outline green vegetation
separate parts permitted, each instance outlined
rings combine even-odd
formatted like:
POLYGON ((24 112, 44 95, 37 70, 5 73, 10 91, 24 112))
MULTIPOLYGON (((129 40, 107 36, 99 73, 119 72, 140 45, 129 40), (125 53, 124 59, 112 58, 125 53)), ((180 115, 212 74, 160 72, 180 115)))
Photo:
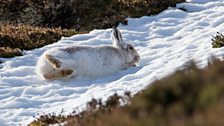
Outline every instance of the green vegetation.
POLYGON ((87 104, 87 110, 77 115, 73 114, 66 116, 58 115, 44 115, 29 124, 32 126, 38 126, 66 122, 65 124, 69 126, 143 126, 209 126, 213 125, 218 126, 222 126, 224 122, 223 118, 224 114, 224 77, 223 79, 224 71, 224 63, 219 60, 215 59, 204 69, 197 69, 194 64, 189 65, 186 69, 177 71, 177 72, 170 76, 161 80, 157 81, 152 84, 148 88, 131 98, 129 93, 126 93, 123 97, 116 95, 109 97, 108 101, 104 104, 99 100, 94 99, 87 104), (130 103, 125 106, 119 107, 120 103, 119 100, 130 101, 130 103))
POLYGON ((224 35, 218 32, 217 31, 217 35, 215 36, 213 36, 212 40, 212 44, 213 48, 220 48, 224 46, 224 35))

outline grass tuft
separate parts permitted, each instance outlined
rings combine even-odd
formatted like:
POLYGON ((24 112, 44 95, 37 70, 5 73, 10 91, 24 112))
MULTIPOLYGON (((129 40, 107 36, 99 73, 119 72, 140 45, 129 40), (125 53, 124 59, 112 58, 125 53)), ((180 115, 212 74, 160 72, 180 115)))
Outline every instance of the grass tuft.
POLYGON ((212 44, 213 48, 220 48, 224 46, 224 35, 218 32, 217 31, 217 35, 215 36, 213 36, 212 40, 212 44))

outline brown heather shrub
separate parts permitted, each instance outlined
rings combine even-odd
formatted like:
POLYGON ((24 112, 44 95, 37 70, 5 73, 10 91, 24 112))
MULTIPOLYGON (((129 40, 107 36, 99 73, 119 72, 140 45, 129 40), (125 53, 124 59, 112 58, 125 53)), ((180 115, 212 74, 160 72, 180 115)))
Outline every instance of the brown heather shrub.
POLYGON ((61 38, 61 36, 70 36, 79 33, 77 31, 89 31, 93 29, 99 28, 109 28, 113 26, 117 26, 119 22, 123 24, 128 24, 128 21, 124 18, 131 17, 140 17, 140 16, 156 14, 166 9, 170 6, 175 6, 178 2, 183 2, 186 0, 93 0, 40 0, 0 0, 0 47, 5 47, 4 49, 2 48, 0 53, 0 57, 11 57, 14 55, 21 55, 21 51, 17 51, 19 48, 20 50, 27 49, 32 49, 40 47, 55 42, 61 38), (69 29, 75 29, 73 30, 67 30, 69 29))
MULTIPOLYGON (((18 48, 14 48, 4 47, 0 47, 0 57, 9 58, 16 56, 22 56, 23 53, 21 52, 23 51, 18 48)), ((0 63, 2 63, 1 60, 0 63)))
POLYGON ((50 28, 34 27, 30 25, 20 24, 0 24, 0 45, 1 49, 0 53, 0 57, 11 57, 14 55, 19 55, 23 54, 18 52, 23 52, 20 50, 28 50, 41 47, 45 45, 53 43, 58 41, 63 36, 71 36, 78 33, 85 33, 83 32, 77 32, 73 30, 64 29, 58 28, 50 28))
POLYGON ((41 117, 30 123, 30 126, 36 126, 54 124, 53 122, 66 122, 65 126, 156 126, 212 126, 210 125, 219 126, 223 126, 224 122, 223 118, 224 114, 224 63, 214 58, 205 69, 197 69, 194 64, 192 64, 184 70, 180 70, 170 76, 155 82, 150 86, 132 98, 128 97, 130 104, 118 108, 119 100, 127 98, 115 95, 110 97, 104 105, 100 100, 93 99, 87 106, 93 106, 79 114, 73 114, 66 116, 58 115, 60 116, 49 116, 46 118, 41 117), (108 102, 113 104, 106 106, 108 102))
POLYGON ((78 30, 84 31, 88 31, 97 28, 108 28, 114 25, 116 25, 120 22, 125 22, 124 18, 131 17, 140 17, 140 16, 156 14, 166 9, 170 6, 175 6, 178 2, 183 2, 186 0, 93 0, 40 0, 42 1, 34 0, 0 0, 0 21, 5 22, 22 23, 26 23, 37 26, 59 27, 66 28, 72 28, 78 30))

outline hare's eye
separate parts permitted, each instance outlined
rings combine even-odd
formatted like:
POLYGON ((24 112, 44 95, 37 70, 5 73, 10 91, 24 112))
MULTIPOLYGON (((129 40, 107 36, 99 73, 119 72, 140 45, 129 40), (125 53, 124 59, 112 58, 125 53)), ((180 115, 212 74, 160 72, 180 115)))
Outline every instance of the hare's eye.
POLYGON ((135 49, 131 46, 129 46, 128 49, 132 51, 135 49))

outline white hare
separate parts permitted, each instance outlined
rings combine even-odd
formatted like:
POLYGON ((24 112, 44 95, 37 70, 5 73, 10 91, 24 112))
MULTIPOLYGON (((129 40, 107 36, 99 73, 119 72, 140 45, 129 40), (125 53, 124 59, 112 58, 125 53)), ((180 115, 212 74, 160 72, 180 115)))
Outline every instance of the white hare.
POLYGON ((140 60, 140 56, 132 45, 124 42, 123 41, 120 31, 115 27, 113 27, 111 35, 112 39, 113 45, 95 46, 75 46, 69 47, 53 48, 43 53, 40 57, 37 63, 36 71, 38 75, 39 75, 45 79, 50 80, 69 78, 75 76, 82 76, 87 77, 94 78, 111 74, 118 72, 120 70, 126 69, 135 65, 140 60))

